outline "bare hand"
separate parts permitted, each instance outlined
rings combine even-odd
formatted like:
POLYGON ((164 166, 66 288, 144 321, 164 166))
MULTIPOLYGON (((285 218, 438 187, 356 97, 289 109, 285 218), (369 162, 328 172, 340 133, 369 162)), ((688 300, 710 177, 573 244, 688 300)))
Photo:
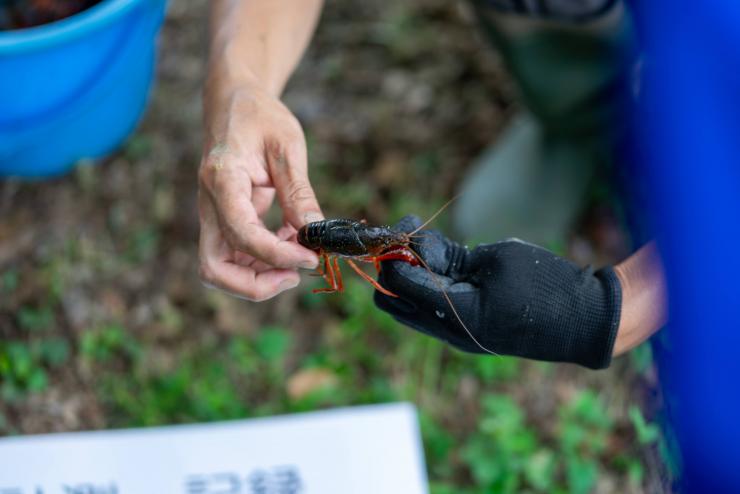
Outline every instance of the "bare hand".
POLYGON ((200 270, 203 281, 237 296, 256 301, 268 299, 287 289, 295 287, 300 279, 296 268, 314 268, 318 262, 316 254, 295 242, 295 231, 306 223, 323 218, 314 193, 308 179, 305 138, 299 122, 281 102, 253 81, 243 78, 236 83, 212 69, 204 92, 205 112, 205 145, 199 173, 200 257, 200 270), (283 213, 283 226, 276 232, 268 231, 262 220, 276 194, 283 213))

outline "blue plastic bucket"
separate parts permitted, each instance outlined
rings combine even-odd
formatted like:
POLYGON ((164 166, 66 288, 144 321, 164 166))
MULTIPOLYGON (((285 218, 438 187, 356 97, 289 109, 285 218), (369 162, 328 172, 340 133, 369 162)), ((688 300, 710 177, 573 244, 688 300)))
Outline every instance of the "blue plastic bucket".
POLYGON ((78 159, 101 157, 116 149, 135 127, 145 107, 152 80, 155 60, 155 40, 164 16, 166 0, 106 0, 78 14, 62 20, 29 29, 0 32, 0 175, 39 177, 57 175, 66 172, 78 159))

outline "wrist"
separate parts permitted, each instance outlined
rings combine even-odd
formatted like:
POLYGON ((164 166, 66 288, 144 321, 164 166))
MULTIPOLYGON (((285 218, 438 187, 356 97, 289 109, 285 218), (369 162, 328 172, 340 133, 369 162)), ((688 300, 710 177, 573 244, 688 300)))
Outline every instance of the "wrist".
POLYGON ((226 46, 216 53, 212 53, 208 66, 204 88, 205 94, 213 94, 226 95, 241 90, 266 92, 276 96, 270 86, 269 77, 252 68, 248 62, 233 53, 236 49, 226 46))
POLYGON ((623 289, 622 316, 613 351, 613 355, 617 356, 625 352, 638 345, 643 340, 640 336, 639 326, 635 320, 634 295, 634 289, 628 275, 626 274, 624 265, 619 265, 614 268, 623 289))
POLYGON ((667 306, 662 267, 655 245, 651 243, 639 250, 632 256, 614 268, 623 289, 622 315, 613 354, 616 356, 626 352, 642 343, 665 324, 666 318, 667 306))
POLYGON ((274 116, 278 110, 274 106, 283 107, 278 99, 266 89, 257 76, 246 66, 220 61, 211 64, 203 88, 203 112, 205 136, 205 142, 214 145, 232 139, 236 150, 238 142, 243 140, 248 125, 264 128, 268 121, 265 116, 274 116))

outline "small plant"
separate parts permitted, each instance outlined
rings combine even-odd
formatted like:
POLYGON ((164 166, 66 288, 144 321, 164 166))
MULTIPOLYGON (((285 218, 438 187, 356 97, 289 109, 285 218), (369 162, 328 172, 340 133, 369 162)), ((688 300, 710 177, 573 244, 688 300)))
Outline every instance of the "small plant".
POLYGON ((256 352, 261 357, 269 361, 282 362, 288 352, 290 345, 290 333, 284 329, 273 327, 268 327, 259 330, 254 342, 256 352))
POLYGON ((20 308, 17 315, 18 326, 22 329, 31 332, 43 332, 52 328, 54 323, 54 313, 52 308, 46 305, 37 308, 25 306, 20 308))
POLYGON ((506 357, 498 356, 494 358, 480 358, 477 354, 472 362, 473 367, 477 375, 486 383, 496 380, 508 380, 516 377, 519 371, 520 360, 512 357, 506 357))
POLYGON ((659 427, 646 421, 639 407, 634 405, 630 407, 628 414, 635 430, 637 437, 639 443, 643 445, 652 444, 660 438, 660 431, 659 427))
POLYGON ((0 276, 0 289, 7 293, 12 293, 17 288, 19 280, 19 275, 17 270, 13 269, 9 269, 0 276))
POLYGON ((40 360, 52 368, 60 367, 68 361, 70 356, 70 346, 67 340, 61 337, 48 337, 33 343, 37 350, 40 360))
POLYGON ((504 395, 486 395, 483 400, 483 410, 479 426, 479 433, 471 437, 463 449, 462 454, 478 486, 497 493, 514 493, 521 492, 527 484, 535 490, 549 486, 554 472, 553 454, 539 444, 538 437, 526 426, 524 412, 512 399, 504 395))
POLYGON ((0 343, 0 375, 2 379, 2 399, 12 402, 25 392, 37 392, 46 389, 48 379, 46 373, 38 359, 29 346, 22 342, 14 342, 0 343))
POLYGON ((159 246, 160 238, 160 232, 154 226, 146 225, 135 230, 127 243, 126 256, 129 261, 133 264, 138 264, 151 260, 156 253, 159 246))
POLYGON ((48 338, 39 340, 0 342, 0 394, 4 400, 11 402, 15 401, 25 393, 33 393, 45 390, 48 385, 48 370, 56 368, 64 364, 68 359, 70 351, 67 341, 61 338, 48 338))
POLYGON ((650 343, 646 342, 636 347, 629 352, 629 358, 632 365, 637 372, 644 375, 652 366, 653 362, 652 348, 650 343))
POLYGON ((566 478, 569 492, 576 493, 587 493, 592 490, 596 482, 599 470, 600 456, 606 448, 612 426, 612 421, 599 397, 593 392, 589 390, 578 394, 568 403, 561 407, 559 421, 559 436, 560 448, 565 465, 566 478))
POLYGON ((438 478, 444 478, 450 476, 451 472, 451 463, 450 456, 455 445, 455 440, 451 434, 442 426, 436 422, 430 414, 420 411, 420 425, 425 447, 426 457, 430 471, 438 478))
POLYGON ((117 356, 132 359, 138 357, 141 351, 140 345, 138 343, 125 328, 116 324, 109 324, 97 329, 87 331, 82 334, 79 342, 80 352, 83 358, 97 362, 105 363, 117 356))

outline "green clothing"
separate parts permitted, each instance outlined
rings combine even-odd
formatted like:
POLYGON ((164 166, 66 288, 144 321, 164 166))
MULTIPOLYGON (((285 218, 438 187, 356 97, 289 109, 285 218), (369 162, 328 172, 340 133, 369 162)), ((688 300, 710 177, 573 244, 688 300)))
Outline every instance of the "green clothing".
POLYGON ((480 157, 463 187, 463 194, 456 208, 456 222, 461 238, 490 242, 513 236, 550 247, 563 244, 583 206, 596 169, 612 166, 615 144, 622 136, 626 119, 621 115, 631 100, 629 79, 636 61, 636 42, 629 14, 623 4, 611 2, 609 9, 586 21, 556 21, 502 12, 485 0, 473 0, 473 5, 487 36, 501 54, 510 72, 517 82, 528 113, 517 118, 492 147, 480 157))

